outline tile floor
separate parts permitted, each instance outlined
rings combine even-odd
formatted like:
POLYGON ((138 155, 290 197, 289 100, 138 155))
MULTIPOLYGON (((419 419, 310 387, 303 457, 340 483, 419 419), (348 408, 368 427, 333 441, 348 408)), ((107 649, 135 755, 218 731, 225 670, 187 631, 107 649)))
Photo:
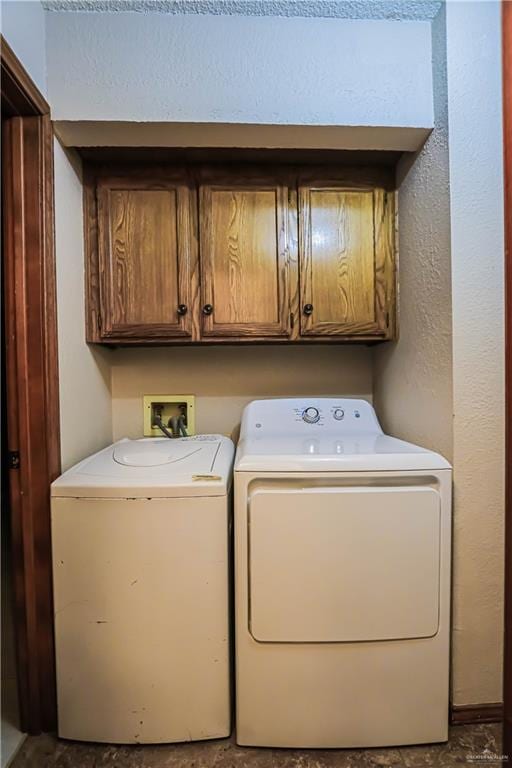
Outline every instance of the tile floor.
POLYGON ((18 750, 26 737, 19 729, 18 712, 17 682, 14 677, 6 678, 2 667, 1 696, 1 702, 0 706, 1 712, 0 749, 0 768, 7 768, 12 758, 18 750))
POLYGON ((473 726, 458 726, 451 729, 449 743, 440 745, 387 749, 355 750, 298 750, 243 748, 237 747, 233 739, 168 746, 138 746, 124 747, 84 744, 60 740, 48 735, 28 738, 12 764, 12 768, 368 768, 372 766, 385 766, 401 768, 442 768, 446 766, 483 765, 494 768, 504 765, 501 761, 491 759, 491 753, 499 756, 501 726, 496 724, 482 724, 473 726), (471 761, 471 756, 481 757, 476 761, 471 761))
MULTIPOLYGON (((0 768, 6 768, 26 736, 19 729, 18 701, 16 672, 14 627, 12 617, 12 605, 13 599, 11 581, 9 552, 8 548, 9 534, 4 518, 2 518, 1 547, 1 655, 0 738, 0 768)), ((5 518, 5 510, 1 511, 5 518)))

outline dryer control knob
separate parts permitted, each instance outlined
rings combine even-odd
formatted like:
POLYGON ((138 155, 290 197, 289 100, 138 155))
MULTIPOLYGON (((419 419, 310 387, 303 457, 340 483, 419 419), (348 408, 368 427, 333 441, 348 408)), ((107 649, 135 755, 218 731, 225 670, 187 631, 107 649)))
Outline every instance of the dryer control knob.
POLYGON ((303 421, 312 424, 318 422, 320 418, 320 414, 318 409, 314 407, 307 407, 302 414, 303 421))
POLYGON ((334 419, 338 420, 342 420, 344 417, 344 410, 340 408, 336 408, 333 413, 333 415, 334 419))

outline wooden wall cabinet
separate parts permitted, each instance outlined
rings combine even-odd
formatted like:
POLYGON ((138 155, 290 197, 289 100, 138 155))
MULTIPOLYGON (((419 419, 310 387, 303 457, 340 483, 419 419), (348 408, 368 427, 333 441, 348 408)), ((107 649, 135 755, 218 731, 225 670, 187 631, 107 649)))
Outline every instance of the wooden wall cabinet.
POLYGON ((199 195, 200 261, 202 306, 202 335, 206 337, 290 337, 289 232, 288 186, 273 179, 227 179, 223 182, 217 178, 214 183, 201 184, 199 195))
POLYGON ((338 183, 317 181, 299 183, 299 249, 300 271, 301 335, 307 337, 371 336, 377 338, 388 338, 393 332, 395 277, 394 218, 394 196, 381 189, 356 188, 338 183))
POLYGON ((371 173, 341 173, 331 179, 326 172, 302 172, 296 169, 196 169, 193 173, 184 169, 159 167, 143 173, 127 170, 122 173, 88 172, 85 188, 86 229, 87 341, 111 344, 204 343, 263 341, 289 342, 380 341, 396 337, 395 192, 371 181, 371 173))
POLYGON ((98 331, 102 339, 125 339, 176 337, 192 338, 195 303, 197 295, 197 277, 193 211, 193 192, 186 183, 175 181, 159 182, 118 178, 106 178, 99 182, 97 188, 99 299, 98 331))

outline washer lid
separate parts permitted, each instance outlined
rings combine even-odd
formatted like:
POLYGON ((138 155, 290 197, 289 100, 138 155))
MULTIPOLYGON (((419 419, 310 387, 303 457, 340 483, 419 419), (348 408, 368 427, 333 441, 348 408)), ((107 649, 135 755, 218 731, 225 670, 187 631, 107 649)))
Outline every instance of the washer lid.
POLYGON ((222 435, 199 435, 194 437, 173 439, 165 438, 151 438, 136 440, 124 439, 87 458, 67 471, 52 484, 52 497, 138 498, 225 495, 230 483, 234 449, 232 441, 222 435))
POLYGON ((197 456, 204 449, 200 444, 188 442, 184 443, 179 439, 173 440, 168 439, 162 440, 156 439, 154 443, 147 443, 137 440, 129 440, 114 444, 112 457, 114 462, 124 466, 143 467, 154 467, 166 465, 187 459, 194 455, 200 461, 211 457, 197 456))

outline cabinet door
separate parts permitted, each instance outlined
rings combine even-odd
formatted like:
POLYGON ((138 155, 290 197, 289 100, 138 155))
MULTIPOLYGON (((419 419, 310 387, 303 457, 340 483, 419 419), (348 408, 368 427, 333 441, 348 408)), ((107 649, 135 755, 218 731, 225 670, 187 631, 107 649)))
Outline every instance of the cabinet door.
POLYGON ((299 189, 299 214, 300 220, 299 243, 301 318, 301 335, 306 336, 356 336, 391 338, 394 330, 394 305, 395 283, 394 250, 394 196, 381 189, 361 189, 323 184, 300 184, 299 189))
POLYGON ((288 186, 272 181, 250 180, 246 183, 242 177, 224 183, 202 184, 200 191, 200 253, 203 321, 202 336, 235 337, 271 337, 288 336, 290 331, 290 313, 288 259, 289 226, 288 205, 288 186))
POLYGON ((98 186, 98 210, 101 336, 127 338, 185 337, 192 335, 194 251, 192 219, 192 194, 185 183, 137 181, 132 179, 110 179, 101 181, 98 186))

